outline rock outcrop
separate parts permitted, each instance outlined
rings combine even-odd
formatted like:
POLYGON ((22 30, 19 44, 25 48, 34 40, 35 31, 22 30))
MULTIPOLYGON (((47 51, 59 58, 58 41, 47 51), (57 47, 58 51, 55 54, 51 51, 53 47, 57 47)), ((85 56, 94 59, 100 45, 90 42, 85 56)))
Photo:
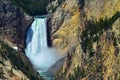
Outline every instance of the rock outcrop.
POLYGON ((0 0, 0 35, 1 39, 5 39, 15 44, 19 44, 20 46, 20 43, 22 48, 24 44, 24 41, 26 29, 30 24, 32 22, 32 18, 26 15, 26 17, 22 11, 20 11, 22 10, 14 6, 11 2, 12 1, 6 0, 0 0))
MULTIPOLYGON (((47 8, 49 12, 54 12, 48 20, 49 30, 48 30, 50 34, 47 35, 52 37, 51 38, 47 40, 50 41, 49 46, 53 46, 57 48, 61 53, 66 55, 66 60, 63 66, 59 71, 57 77, 56 75, 56 80, 119 80, 120 78, 120 68, 119 70, 120 64, 120 4, 120 0, 53 0, 53 1, 47 8)), ((17 44, 21 49, 24 45, 25 31, 28 26, 32 21, 31 17, 25 15, 22 10, 17 8, 8 0, 0 0, 0 39, 7 43, 8 44, 10 43, 17 44)), ((0 51, 6 53, 6 55, 7 56, 1 55, 5 57, 4 58, 4 60, 1 56, 0 60, 2 64, 0 66, 4 67, 3 61, 9 58, 12 59, 11 54, 8 54, 9 48, 7 52, 6 52, 6 48, 2 47, 3 43, 0 43, 0 51)), ((20 62, 21 64, 22 60, 24 65, 27 61, 29 65, 31 65, 29 61, 21 51, 19 56, 15 54, 13 55, 20 58, 20 62)), ((17 69, 21 68, 22 67, 17 67, 17 69)), ((32 71, 32 67, 30 67, 29 70, 31 69, 32 71)), ((0 70, 6 70, 4 69, 0 68, 2 69, 0 70)), ((32 73, 36 72, 34 71, 34 69, 32 73)), ((19 59, 15 59, 18 60, 19 62, 19 59)), ((14 68, 15 70, 15 65, 14 68)), ((15 77, 17 76, 12 76, 15 77)))
POLYGON ((25 55, 22 49, 24 47, 25 35, 27 28, 32 22, 33 19, 22 11, 22 10, 13 5, 10 0, 0 0, 0 80, 24 80, 40 80, 42 79, 39 75, 36 70, 34 70, 33 66, 25 55), (13 49, 13 47, 19 47, 19 49, 13 49))
POLYGON ((63 66, 63 68, 59 71, 58 75, 57 80, 84 80, 110 80, 110 79, 114 80, 118 80, 120 77, 119 68, 120 64, 119 62, 120 56, 119 58, 120 53, 119 46, 120 42, 119 38, 120 38, 119 34, 120 30, 119 28, 120 22, 120 0, 66 0, 56 9, 51 18, 51 25, 52 29, 51 33, 51 37, 54 48, 55 47, 63 53, 67 55, 66 57, 66 61, 63 66))

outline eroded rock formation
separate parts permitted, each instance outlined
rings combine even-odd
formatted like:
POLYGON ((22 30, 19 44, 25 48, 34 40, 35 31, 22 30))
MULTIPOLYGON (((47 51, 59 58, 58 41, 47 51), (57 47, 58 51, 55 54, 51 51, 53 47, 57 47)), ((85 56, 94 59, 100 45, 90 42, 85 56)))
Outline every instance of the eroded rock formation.
POLYGON ((24 14, 22 10, 14 6, 11 2, 12 1, 6 0, 1 0, 0 3, 0 35, 1 39, 5 39, 15 44, 19 44, 20 46, 20 43, 22 48, 24 44, 24 41, 26 29, 30 24, 32 21, 32 17, 25 15, 24 14))
POLYGON ((95 79, 102 80, 111 80, 109 79, 118 80, 120 77, 119 68, 120 64, 119 61, 120 57, 119 56, 120 52, 119 47, 119 37, 120 39, 119 34, 120 28, 119 30, 120 21, 119 16, 120 18, 120 5, 119 7, 120 1, 118 0, 70 0, 65 0, 56 10, 53 14, 51 23, 52 29, 51 39, 52 39, 53 46, 57 47, 61 52, 69 55, 71 56, 67 56, 66 61, 63 67, 58 74, 59 74, 59 80, 82 80, 80 79, 87 80, 97 80, 95 79))
POLYGON ((34 70, 33 66, 25 55, 22 49, 24 46, 25 35, 27 27, 32 23, 32 17, 31 17, 26 14, 20 9, 13 5, 10 0, 0 0, 0 79, 3 80, 24 80, 22 79, 29 80, 40 80, 42 79, 36 71, 37 70, 34 70), (21 49, 13 49, 14 46, 16 46, 20 48, 21 49))

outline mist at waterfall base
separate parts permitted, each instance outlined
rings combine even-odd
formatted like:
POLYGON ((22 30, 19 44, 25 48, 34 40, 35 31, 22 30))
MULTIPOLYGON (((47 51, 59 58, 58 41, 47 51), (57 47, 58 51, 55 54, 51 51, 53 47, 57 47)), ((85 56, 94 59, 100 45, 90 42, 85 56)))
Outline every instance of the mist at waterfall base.
MULTIPOLYGON (((26 55, 30 60, 33 65, 43 77, 47 77, 46 76, 48 77, 48 74, 52 75, 50 74, 54 72, 46 72, 51 70, 48 69, 51 67, 58 61, 62 58, 63 58, 63 55, 59 54, 55 48, 49 48, 47 45, 47 37, 46 22, 46 18, 36 17, 35 17, 33 22, 31 26, 27 31, 26 42, 26 46, 25 51, 26 55)), ((52 80, 50 79, 46 78, 48 79, 46 80, 52 80)), ((61 63, 60 65, 57 67, 60 67, 61 63)))
POLYGON ((41 52, 39 52, 35 54, 27 55, 31 61, 33 65, 34 65, 37 70, 46 71, 58 60, 63 56, 61 54, 60 56, 57 52, 57 50, 56 52, 54 48, 47 48, 43 47, 45 48, 40 48, 41 52))

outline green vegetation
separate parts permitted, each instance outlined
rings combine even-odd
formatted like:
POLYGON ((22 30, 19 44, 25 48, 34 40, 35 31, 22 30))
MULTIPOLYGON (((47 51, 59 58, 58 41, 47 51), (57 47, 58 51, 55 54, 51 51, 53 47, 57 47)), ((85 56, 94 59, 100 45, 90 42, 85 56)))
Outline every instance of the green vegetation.
POLYGON ((34 15, 42 15, 47 13, 45 5, 47 5, 48 1, 49 0, 11 0, 15 5, 21 8, 27 13, 28 13, 28 14, 33 16, 34 15))
MULTIPOLYGON (((71 80, 79 80, 83 78, 84 76, 85 78, 85 69, 80 67, 79 68, 79 64, 75 69, 74 67, 74 73, 73 74, 69 74, 68 78, 66 79, 71 80)), ((57 74, 55 80, 60 80, 65 79, 67 72, 68 68, 66 68, 64 74, 62 71, 61 73, 62 67, 59 73, 58 71, 58 76, 57 74)))
MULTIPOLYGON (((32 16, 37 15, 42 15, 47 14, 47 9, 46 9, 48 5, 51 1, 55 1, 53 0, 11 0, 13 3, 14 4, 18 7, 22 8, 25 12, 32 16)), ((59 6, 61 4, 63 0, 58 0, 59 6)))
POLYGON ((0 78, 3 78, 4 73, 2 68, 0 68, 0 78))
POLYGON ((52 12, 55 12, 56 10, 65 0, 58 0, 58 5, 56 6, 52 5, 49 9, 49 10, 47 11, 52 10, 52 12))
POLYGON ((4 61, 0 60, 0 65, 1 63, 4 67, 5 66, 4 61))
POLYGON ((64 0, 58 0, 58 3, 59 5, 62 4, 63 1, 66 1, 64 0))
POLYGON ((83 0, 79 0, 80 7, 82 10, 85 4, 85 1, 83 0))
POLYGON ((95 21, 91 21, 91 20, 87 22, 86 27, 86 28, 82 33, 82 37, 81 35, 82 41, 81 45, 82 43, 82 47, 85 53, 87 49, 88 50, 91 56, 92 54, 92 43, 99 40, 100 35, 105 31, 111 28, 112 24, 120 17, 120 12, 116 12, 118 13, 114 14, 114 16, 112 16, 112 17, 108 19, 108 18, 103 19, 105 20, 101 19, 97 22, 95 21))
POLYGON ((74 71, 74 75, 69 75, 69 80, 79 80, 85 76, 85 70, 84 69, 80 69, 80 67, 78 65, 77 67, 74 71))
MULTIPOLYGON (((21 70, 30 80, 42 80, 42 78, 38 77, 38 75, 34 73, 32 73, 34 72, 30 70, 32 69, 28 66, 32 66, 27 63, 24 62, 26 61, 23 61, 21 54, 23 54, 15 50, 6 44, 2 41, 0 39, 1 50, 0 48, 0 53, 2 57, 6 59, 10 59, 11 62, 14 68, 17 69, 21 70)), ((12 69, 11 70, 12 72, 12 69)))
MULTIPOLYGON (((112 17, 108 19, 108 18, 103 19, 105 20, 101 19, 100 20, 99 22, 93 21, 88 21, 86 25, 86 28, 83 32, 81 37, 83 42, 81 43, 82 45, 82 47, 85 53, 88 49, 89 56, 91 57, 95 54, 94 53, 92 50, 92 43, 98 41, 99 41, 100 34, 101 36, 103 32, 111 28, 113 23, 120 17, 120 12, 116 12, 118 13, 114 14, 114 16, 112 16, 112 17)), ((82 68, 82 69, 78 66, 75 70, 74 68, 74 73, 73 75, 69 75, 69 80, 79 80, 85 77, 86 74, 88 74, 87 70, 86 72, 85 69, 82 68)), ((98 64, 97 64, 95 69, 94 69, 90 67, 91 71, 95 70, 94 71, 102 72, 101 65, 100 66, 101 61, 100 64, 98 61, 98 64)), ((92 66, 91 63, 95 63, 91 61, 95 61, 96 60, 90 60, 88 63, 87 61, 87 65, 92 66)), ((98 59, 102 60, 101 59, 101 55, 99 55, 99 57, 98 59)))

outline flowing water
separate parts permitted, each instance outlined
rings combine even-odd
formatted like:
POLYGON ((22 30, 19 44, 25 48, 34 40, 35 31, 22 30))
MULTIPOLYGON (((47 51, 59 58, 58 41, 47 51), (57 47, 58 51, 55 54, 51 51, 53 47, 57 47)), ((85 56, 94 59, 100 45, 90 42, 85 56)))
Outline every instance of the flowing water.
MULTIPOLYGON (((26 43, 26 47, 25 51, 26 55, 30 60, 31 62, 41 75, 42 76, 47 80, 52 80, 54 76, 53 72, 55 71, 53 70, 51 70, 49 69, 52 67, 52 69, 54 69, 53 65, 62 58, 63 58, 63 55, 61 55, 53 48, 48 48, 47 43, 47 31, 46 22, 46 18, 44 17, 35 17, 33 22, 30 28, 29 28, 27 32, 26 43)), ((57 66, 57 67, 61 67, 59 66, 61 65, 57 66)))

